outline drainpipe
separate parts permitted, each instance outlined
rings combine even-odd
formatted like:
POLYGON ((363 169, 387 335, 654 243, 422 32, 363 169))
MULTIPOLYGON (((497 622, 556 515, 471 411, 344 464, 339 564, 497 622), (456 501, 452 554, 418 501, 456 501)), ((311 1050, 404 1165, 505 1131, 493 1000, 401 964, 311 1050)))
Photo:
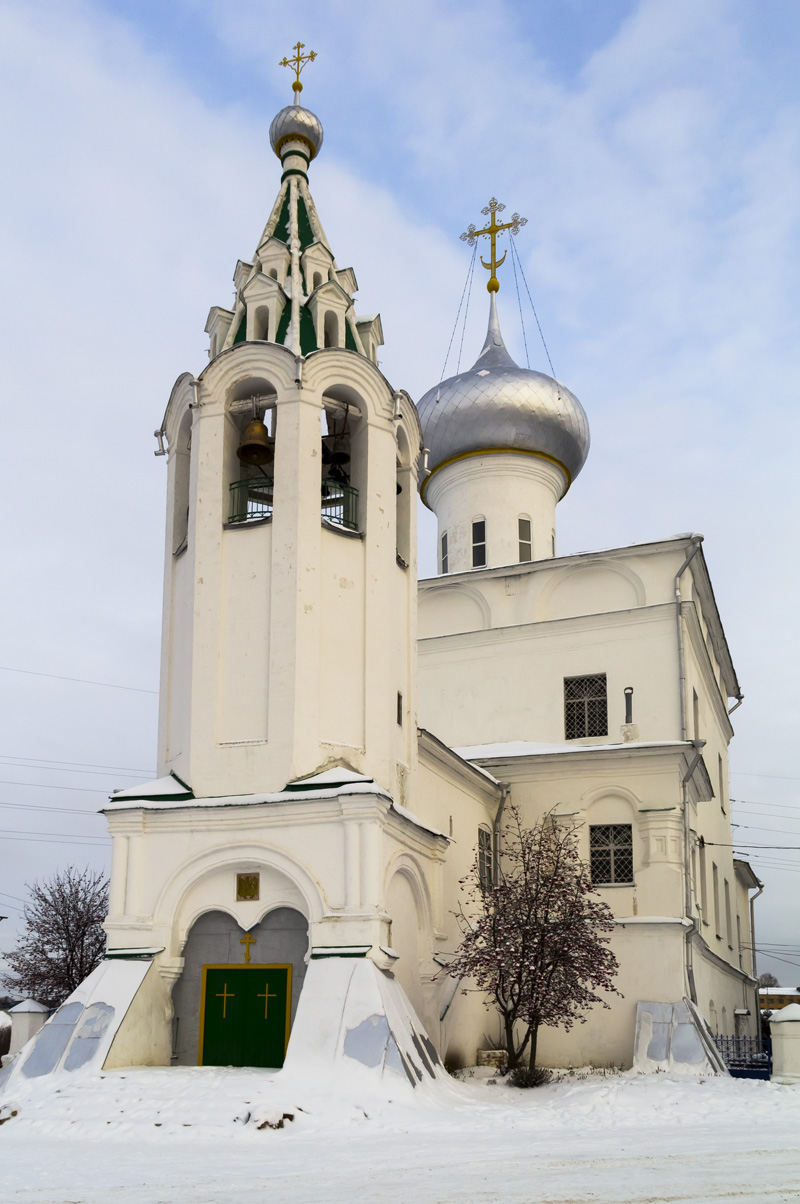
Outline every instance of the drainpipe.
MULTIPOLYGON (((691 891, 690 828, 688 782, 699 760, 704 742, 697 748, 698 742, 693 741, 697 750, 697 754, 682 781, 682 799, 684 822, 684 905, 686 917, 690 922, 685 938, 685 972, 691 1000, 696 1004, 697 1000, 692 961, 692 937, 696 929, 694 920, 691 915, 691 891)), ((679 680, 680 728, 682 741, 687 740, 686 707, 686 676, 682 618, 682 599, 680 589, 680 579, 699 550, 703 537, 694 533, 691 537, 691 547, 674 578, 674 593, 676 608, 676 622, 679 680)))
POLYGON ((696 930, 696 922, 692 914, 691 881, 691 856, 690 847, 691 835, 688 784, 702 756, 702 750, 707 742, 700 740, 692 740, 692 745, 695 750, 695 754, 682 779, 682 799, 684 826, 684 907, 689 926, 685 932, 685 971, 690 1000, 694 1003, 698 1002, 693 970, 692 938, 696 930))
POLYGON ((754 991, 755 995, 754 1014, 757 1026, 757 1034, 760 1048, 761 1040, 760 1001, 757 969, 754 914, 754 904, 756 900, 765 890, 763 883, 749 901, 751 948, 751 973, 755 983, 754 991))

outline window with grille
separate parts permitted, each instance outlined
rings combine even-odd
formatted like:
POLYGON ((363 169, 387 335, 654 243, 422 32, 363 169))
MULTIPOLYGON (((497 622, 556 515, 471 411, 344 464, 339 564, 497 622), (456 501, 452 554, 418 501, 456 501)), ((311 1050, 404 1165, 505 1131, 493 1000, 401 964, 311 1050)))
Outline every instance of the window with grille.
POLYGON ((532 549, 531 520, 521 516, 518 520, 518 538, 519 552, 518 557, 520 562, 532 561, 532 549))
POLYGON ((448 536, 446 532, 442 534, 441 541, 441 574, 448 574, 448 536))
POLYGON ((606 674, 598 674, 587 676, 564 678, 565 715, 565 739, 578 739, 608 734, 607 694, 606 674))
POLYGON ((621 824, 590 826, 590 861, 592 882, 596 885, 608 884, 633 883, 633 863, 632 826, 621 824))
POLYGON ((492 834, 489 828, 480 827, 478 831, 478 864, 479 882, 482 889, 488 889, 492 884, 493 879, 492 854, 492 834))
POLYGON ((485 567, 486 563, 486 524, 484 519, 473 520, 472 527, 472 563, 473 567, 485 567))

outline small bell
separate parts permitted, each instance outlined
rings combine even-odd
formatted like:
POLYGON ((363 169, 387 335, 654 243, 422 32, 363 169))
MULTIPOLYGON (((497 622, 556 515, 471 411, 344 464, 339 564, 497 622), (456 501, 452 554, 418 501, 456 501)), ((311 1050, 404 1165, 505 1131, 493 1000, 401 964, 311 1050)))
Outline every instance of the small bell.
POLYGON ((245 464, 257 467, 271 462, 274 458, 274 452, 273 445, 266 427, 262 421, 256 418, 249 422, 245 428, 241 441, 236 453, 240 461, 245 464))

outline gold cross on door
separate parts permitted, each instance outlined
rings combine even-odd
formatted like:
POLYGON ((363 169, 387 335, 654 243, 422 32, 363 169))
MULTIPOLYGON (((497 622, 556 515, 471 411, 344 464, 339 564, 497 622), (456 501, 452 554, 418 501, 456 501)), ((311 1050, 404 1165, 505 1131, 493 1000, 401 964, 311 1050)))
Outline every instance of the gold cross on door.
POLYGON ((276 998, 276 994, 269 993, 269 983, 265 981, 265 992, 259 993, 257 997, 265 999, 265 1005, 264 1018, 267 1019, 268 1013, 268 1002, 270 998, 276 998))
POLYGON ((226 1019, 226 1010, 227 1000, 230 999, 235 998, 235 993, 227 993, 227 983, 225 983, 223 987, 223 993, 217 993, 216 997, 221 998, 223 1002, 222 1018, 226 1019))

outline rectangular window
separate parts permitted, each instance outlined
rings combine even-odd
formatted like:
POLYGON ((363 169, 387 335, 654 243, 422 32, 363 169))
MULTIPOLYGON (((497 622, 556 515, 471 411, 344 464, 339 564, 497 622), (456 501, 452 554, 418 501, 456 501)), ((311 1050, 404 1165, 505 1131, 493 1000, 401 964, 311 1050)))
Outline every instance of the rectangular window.
POLYGON ((484 519, 472 521, 472 563, 473 567, 485 567, 486 563, 486 524, 484 519))
POLYGON ((741 916, 737 913, 736 922, 737 936, 738 958, 740 968, 743 968, 743 951, 741 927, 741 916))
POLYGON ((622 883, 629 884, 633 883, 633 863, 632 826, 621 824, 590 826, 590 858, 592 882, 596 885, 622 883))
POLYGON ((693 697, 692 701, 693 705, 693 737, 695 740, 699 739, 699 730, 700 726, 699 715, 699 700, 697 692, 693 689, 693 697))
POLYGON ((396 719, 399 726, 403 725, 403 694, 398 691, 397 696, 396 719))
POLYGON ((448 536, 446 532, 441 536, 441 574, 448 574, 448 536))
POLYGON ((493 879, 492 864, 492 854, 493 850, 492 833, 488 828, 480 827, 478 831, 478 864, 479 882, 482 889, 488 889, 492 884, 493 879))
POLYGON ((519 517, 518 522, 519 562, 527 562, 532 560, 532 548, 531 523, 530 519, 519 517))
POLYGON ((726 811, 725 805, 726 799, 724 768, 722 756, 718 754, 718 775, 719 797, 721 809, 724 815, 726 811))
POLYGON ((713 903, 714 909, 715 933, 718 939, 721 939, 720 926, 720 910, 719 887, 719 874, 717 865, 712 862, 713 903))
POLYGON ((726 925, 726 937, 729 948, 733 949, 732 938, 733 940, 732 927, 732 917, 730 891, 730 886, 728 880, 724 879, 724 886, 725 913, 726 925))
POLYGON ((608 735, 607 695, 606 674, 597 674, 586 676, 564 678, 565 736, 567 740, 608 735))

